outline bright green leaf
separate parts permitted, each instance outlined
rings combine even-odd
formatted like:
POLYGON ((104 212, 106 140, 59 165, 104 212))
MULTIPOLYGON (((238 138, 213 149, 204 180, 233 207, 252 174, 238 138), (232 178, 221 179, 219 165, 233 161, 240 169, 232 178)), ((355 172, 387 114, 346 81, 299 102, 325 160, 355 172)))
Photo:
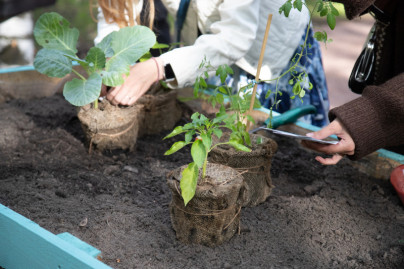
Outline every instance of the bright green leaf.
POLYGON ((199 171, 197 166, 192 161, 182 172, 182 176, 180 181, 181 195, 184 201, 185 206, 187 205, 190 200, 194 197, 196 190, 198 178, 199 171))
POLYGON ((45 48, 50 49, 58 50, 70 55, 74 55, 78 52, 76 48, 79 34, 79 31, 75 28, 70 28, 70 23, 63 17, 59 13, 54 12, 42 14, 35 24, 34 31, 34 36, 38 44, 45 48))
POLYGON ((166 151, 164 155, 170 155, 176 152, 181 149, 188 144, 184 141, 178 141, 174 143, 168 151, 166 151))
POLYGON ((169 134, 162 139, 165 139, 170 138, 184 132, 183 128, 182 126, 179 126, 175 127, 173 131, 169 134))
POLYGON ((240 151, 251 152, 251 151, 252 150, 247 147, 241 144, 236 141, 230 141, 226 143, 228 144, 235 148, 235 149, 240 151))
POLYGON ((205 133, 202 133, 201 136, 203 144, 207 152, 208 151, 209 151, 211 147, 212 143, 212 141, 211 136, 205 133))
POLYGON ((328 13, 327 17, 327 21, 328 25, 332 31, 333 30, 334 30, 336 24, 336 20, 335 16, 331 13, 328 13))
POLYGON ((191 150, 191 154, 194 161, 196 165, 200 168, 202 167, 204 162, 207 157, 207 152, 203 143, 201 140, 195 140, 192 145, 191 150))
POLYGON ((72 64, 71 60, 66 57, 61 51, 50 49, 42 48, 37 54, 34 60, 34 66, 37 71, 48 76, 53 77, 57 77, 61 78, 68 74, 72 71, 72 64))
POLYGON ((87 80, 83 80, 75 78, 71 81, 67 82, 64 87, 63 94, 66 100, 72 104, 76 106, 83 106, 90 103, 94 102, 99 96, 101 91, 102 80, 99 74, 93 73, 87 80))
POLYGON ((101 49, 96 47, 92 47, 88 52, 86 58, 87 63, 90 65, 90 69, 94 71, 100 70, 101 69, 105 67, 106 60, 105 55, 101 49))

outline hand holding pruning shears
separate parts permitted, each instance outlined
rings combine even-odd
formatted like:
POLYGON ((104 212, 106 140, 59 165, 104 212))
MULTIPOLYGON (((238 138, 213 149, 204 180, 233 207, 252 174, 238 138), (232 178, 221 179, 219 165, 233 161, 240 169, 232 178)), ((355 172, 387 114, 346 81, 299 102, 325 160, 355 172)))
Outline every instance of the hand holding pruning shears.
POLYGON ((337 118, 327 126, 320 130, 316 132, 305 134, 308 136, 317 139, 323 139, 327 137, 332 135, 336 135, 340 139, 338 143, 333 145, 329 145, 308 141, 302 141, 302 144, 306 147, 325 154, 334 155, 330 158, 324 158, 318 155, 315 159, 322 164, 327 165, 332 165, 337 163, 346 155, 353 155, 355 148, 355 144, 352 138, 349 134, 345 128, 337 118))

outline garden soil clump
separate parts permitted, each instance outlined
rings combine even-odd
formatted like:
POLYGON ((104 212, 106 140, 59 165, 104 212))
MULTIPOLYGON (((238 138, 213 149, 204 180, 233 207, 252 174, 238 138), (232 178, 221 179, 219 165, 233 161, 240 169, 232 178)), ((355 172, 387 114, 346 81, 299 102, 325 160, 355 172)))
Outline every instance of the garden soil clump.
POLYGON ((185 165, 170 172, 167 177, 167 182, 173 194, 173 198, 170 204, 170 212, 173 228, 176 232, 177 238, 182 242, 189 244, 199 244, 212 247, 220 245, 232 238, 234 234, 238 231, 240 219, 240 213, 243 202, 242 197, 245 190, 243 187, 243 177, 233 168, 219 164, 208 163, 206 170, 206 177, 203 179, 199 177, 194 196, 190 202, 185 206, 180 190, 180 181, 183 170, 189 165, 185 165))
MULTIPOLYGON (((279 147, 273 158, 271 170, 272 183, 275 187, 267 201, 255 207, 243 208, 240 217, 240 232, 227 242, 215 248, 184 244, 177 240, 170 220, 169 207, 171 192, 166 182, 166 173, 190 162, 189 150, 182 150, 175 155, 164 156, 164 152, 175 142, 175 138, 161 140, 170 131, 138 138, 134 152, 118 150, 88 155, 84 135, 77 117, 77 110, 65 101, 61 95, 31 101, 15 100, 0 105, 0 203, 30 219, 54 234, 68 232, 102 251, 103 262, 114 268, 356 268, 404 268, 404 208, 389 182, 376 179, 359 172, 345 159, 335 166, 322 166, 314 160, 314 154, 305 150, 294 140, 273 137, 279 147)), ((188 117, 182 117, 180 124, 184 124, 188 117)))

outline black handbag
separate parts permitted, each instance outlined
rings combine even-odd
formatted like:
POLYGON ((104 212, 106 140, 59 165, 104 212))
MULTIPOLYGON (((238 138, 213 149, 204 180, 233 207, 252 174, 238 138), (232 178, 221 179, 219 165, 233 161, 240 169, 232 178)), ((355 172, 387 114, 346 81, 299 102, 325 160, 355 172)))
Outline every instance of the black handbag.
POLYGON ((375 56, 375 52, 376 48, 375 41, 376 37, 375 32, 375 24, 371 30, 367 41, 364 48, 356 61, 348 81, 348 86, 354 93, 361 94, 364 88, 368 85, 373 84, 374 72, 375 56))

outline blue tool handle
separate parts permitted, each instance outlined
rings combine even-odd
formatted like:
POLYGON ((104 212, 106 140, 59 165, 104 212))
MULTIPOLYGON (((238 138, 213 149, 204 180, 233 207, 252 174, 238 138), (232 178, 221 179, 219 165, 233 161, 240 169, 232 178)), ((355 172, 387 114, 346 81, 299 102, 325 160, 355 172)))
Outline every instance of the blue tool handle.
POLYGON ((265 126, 269 126, 268 125, 271 120, 271 128, 274 129, 278 128, 280 126, 287 124, 296 122, 298 118, 309 114, 313 114, 316 113, 317 109, 312 105, 307 105, 299 107, 287 111, 278 116, 273 117, 272 120, 269 118, 264 122, 265 126))

